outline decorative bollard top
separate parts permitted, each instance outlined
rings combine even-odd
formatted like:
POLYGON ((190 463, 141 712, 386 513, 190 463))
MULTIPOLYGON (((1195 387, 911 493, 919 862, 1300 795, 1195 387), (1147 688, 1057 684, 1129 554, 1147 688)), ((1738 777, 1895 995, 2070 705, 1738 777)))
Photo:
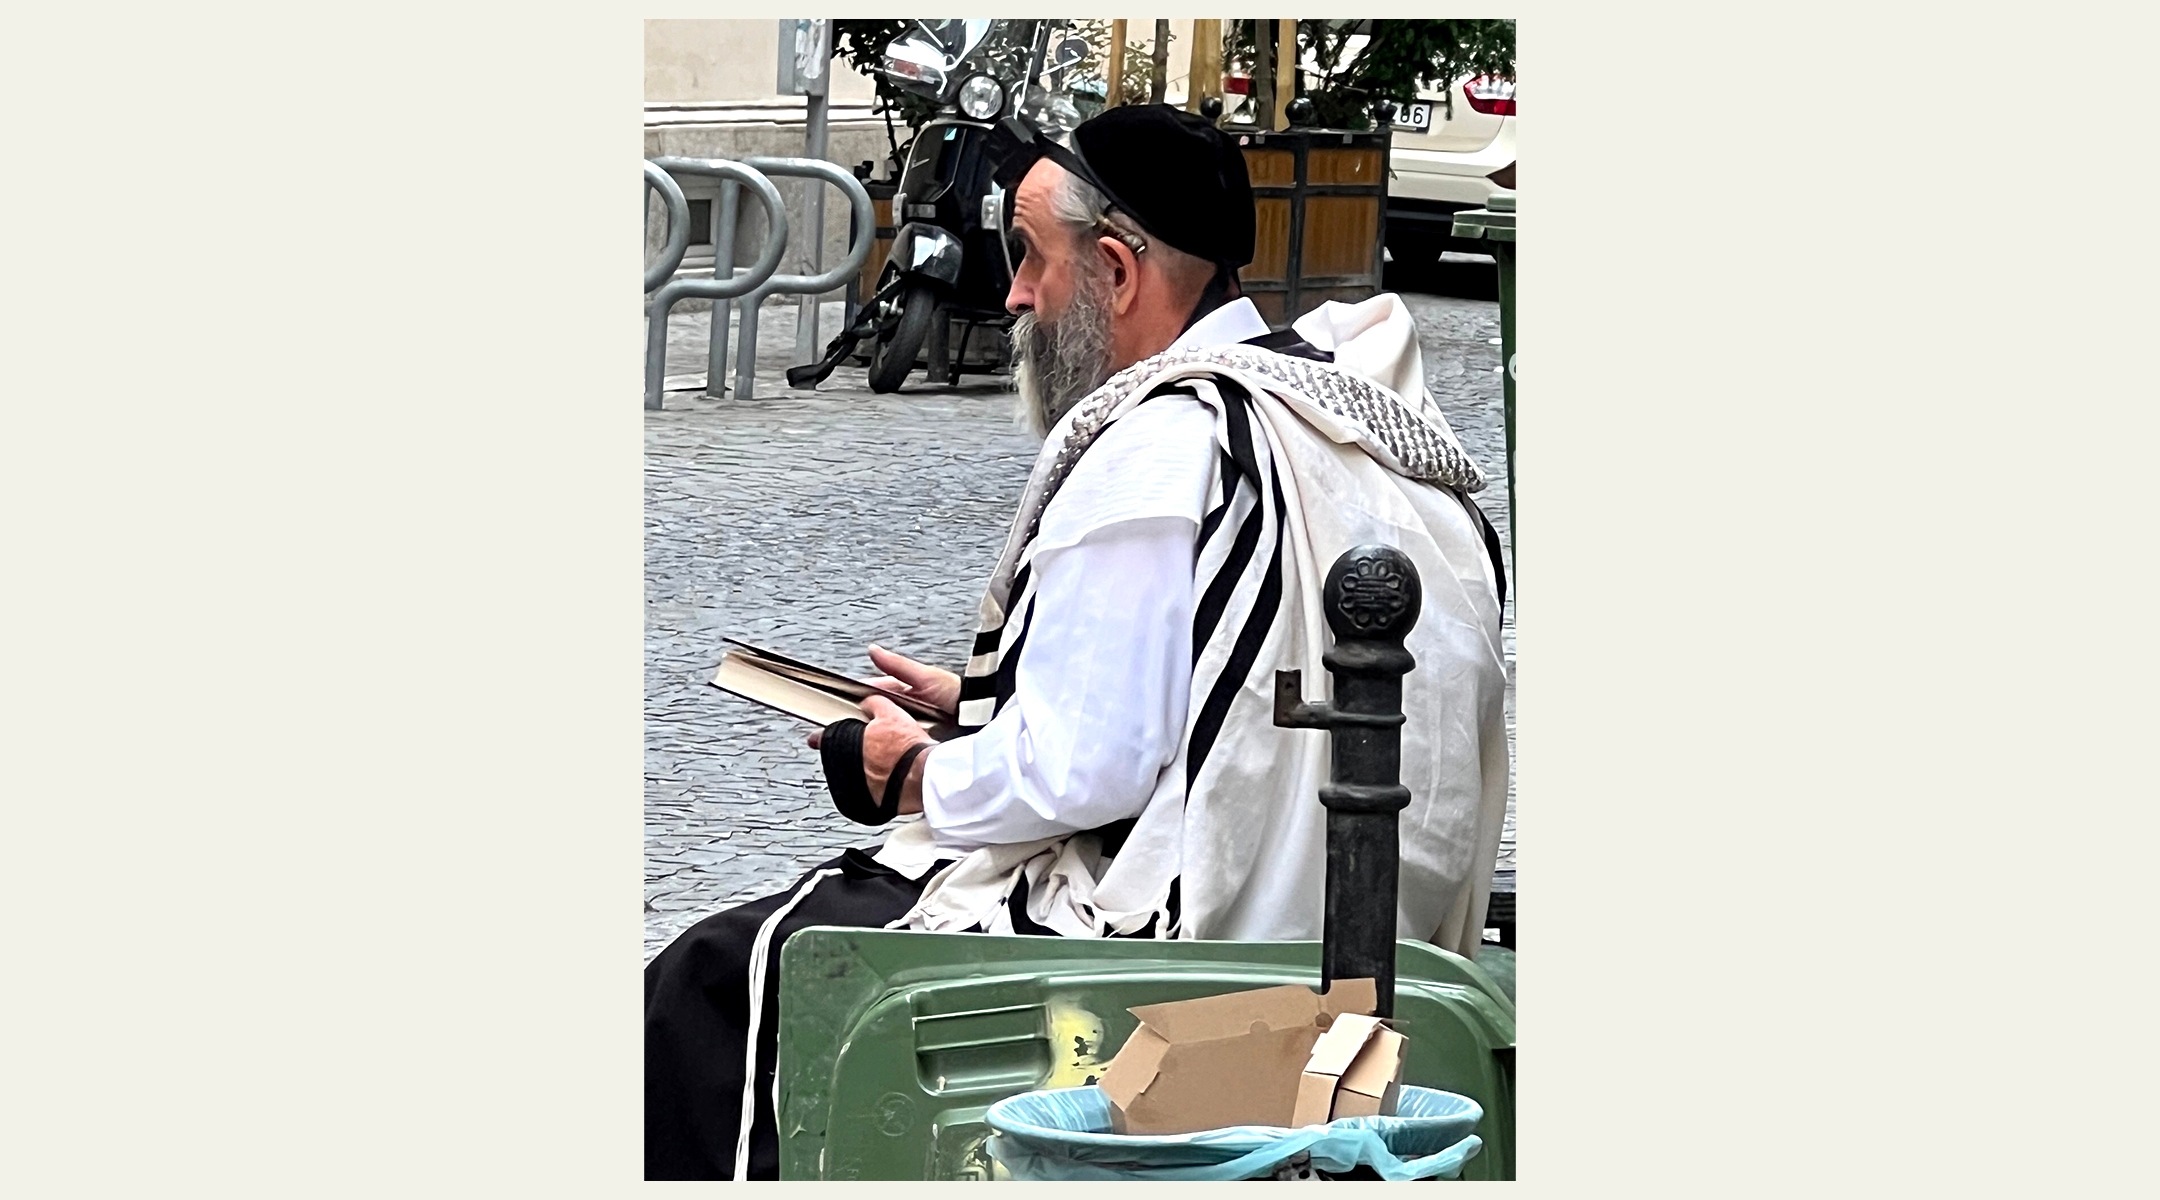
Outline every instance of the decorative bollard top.
POLYGON ((1330 626, 1337 639, 1385 640, 1400 643, 1418 621, 1422 600, 1421 584, 1412 560, 1392 547, 1367 545, 1354 548, 1336 559, 1324 583, 1323 607, 1330 626))
POLYGON ((1397 549, 1365 544, 1344 552, 1333 563, 1323 584, 1323 607, 1336 641, 1321 657, 1333 680, 1331 700, 1304 702, 1300 670, 1277 671, 1273 723, 1284 728, 1326 729, 1329 733, 1330 775, 1317 796, 1327 811, 1326 871, 1321 964, 1322 989, 1339 979, 1374 978, 1378 992, 1377 1016, 1393 1015, 1395 947, 1400 859, 1397 818, 1412 798, 1400 775, 1403 677, 1417 665, 1403 640, 1419 619, 1423 591, 1414 562, 1397 549))

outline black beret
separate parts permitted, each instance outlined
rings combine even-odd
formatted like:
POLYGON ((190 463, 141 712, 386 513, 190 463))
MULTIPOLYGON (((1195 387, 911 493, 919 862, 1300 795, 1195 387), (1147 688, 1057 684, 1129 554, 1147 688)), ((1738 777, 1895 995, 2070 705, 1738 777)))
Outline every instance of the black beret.
POLYGON ((1207 119, 1164 104, 1113 107, 1075 128, 1072 144, 1114 206, 1133 218, 1147 233, 1178 250, 1237 269, 1253 261, 1255 238, 1254 202, 1243 151, 1207 119))

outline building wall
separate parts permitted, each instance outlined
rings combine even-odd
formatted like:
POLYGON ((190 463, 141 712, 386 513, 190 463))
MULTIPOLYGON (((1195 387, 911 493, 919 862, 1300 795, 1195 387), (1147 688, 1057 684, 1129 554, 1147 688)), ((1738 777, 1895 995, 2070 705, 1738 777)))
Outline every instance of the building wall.
MULTIPOLYGON (((645 24, 645 96, 648 103, 687 103, 777 99, 778 17, 765 20, 697 19, 648 20, 645 24)), ((1183 102, 1190 59, 1192 19, 1172 19, 1167 100, 1183 102)), ((876 93, 871 79, 836 60, 831 97, 834 104, 869 103, 876 93)), ((1128 40, 1150 45, 1155 18, 1127 18, 1128 40)))
MULTIPOLYGON (((648 103, 686 103, 776 99, 779 17, 766 20, 646 20, 645 25, 645 97, 648 103)), ((869 103, 875 96, 873 81, 836 59, 830 99, 834 104, 869 103)))

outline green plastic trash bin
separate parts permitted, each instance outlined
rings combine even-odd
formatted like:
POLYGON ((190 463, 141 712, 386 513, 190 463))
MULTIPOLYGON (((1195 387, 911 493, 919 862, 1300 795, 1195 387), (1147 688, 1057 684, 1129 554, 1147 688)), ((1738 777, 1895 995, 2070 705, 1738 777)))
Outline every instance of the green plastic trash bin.
MULTIPOLYGON (((1060 939, 812 927, 795 933, 782 947, 778 1095, 782 1179, 954 1180, 996 1178, 998 1170, 985 1150, 988 1106, 1020 1092, 1092 1083, 1136 1026, 1129 1007, 1290 983, 1317 984, 1320 944, 1060 939)), ((1484 1146, 1462 1173, 1465 1179, 1513 1179, 1513 1005, 1499 986, 1473 963, 1424 943, 1398 942, 1396 1024, 1410 1039, 1404 1082, 1466 1095, 1484 1110, 1476 1131, 1484 1146)))
POLYGON ((1485 208, 1456 213, 1452 227, 1453 237, 1482 240, 1497 263, 1499 300, 1501 310, 1504 413, 1511 545, 1515 511, 1516 371, 1515 268, 1516 240, 1516 195, 1512 190, 1492 194, 1485 208))

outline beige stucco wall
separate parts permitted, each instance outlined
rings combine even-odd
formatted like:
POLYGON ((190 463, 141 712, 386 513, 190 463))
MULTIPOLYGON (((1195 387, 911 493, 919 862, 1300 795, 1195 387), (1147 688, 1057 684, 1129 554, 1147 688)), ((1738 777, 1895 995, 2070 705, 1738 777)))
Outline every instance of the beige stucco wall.
MULTIPOLYGON (((652 104, 777 99, 778 17, 766 20, 700 19, 646 20, 645 25, 645 99, 652 104)), ((1192 19, 1171 19, 1172 40, 1169 59, 1168 100, 1183 102, 1190 60, 1192 19)), ((876 93, 871 80, 836 59, 831 98, 839 102, 870 102, 876 93)), ((1150 45, 1155 18, 1128 18, 1128 40, 1150 45)))
MULTIPOLYGON (((645 25, 645 98, 648 103, 684 103, 776 99, 779 23, 778 17, 766 20, 698 19, 646 20, 645 25)), ((844 61, 836 60, 830 98, 837 103, 866 103, 875 97, 870 79, 848 68, 844 61)))

